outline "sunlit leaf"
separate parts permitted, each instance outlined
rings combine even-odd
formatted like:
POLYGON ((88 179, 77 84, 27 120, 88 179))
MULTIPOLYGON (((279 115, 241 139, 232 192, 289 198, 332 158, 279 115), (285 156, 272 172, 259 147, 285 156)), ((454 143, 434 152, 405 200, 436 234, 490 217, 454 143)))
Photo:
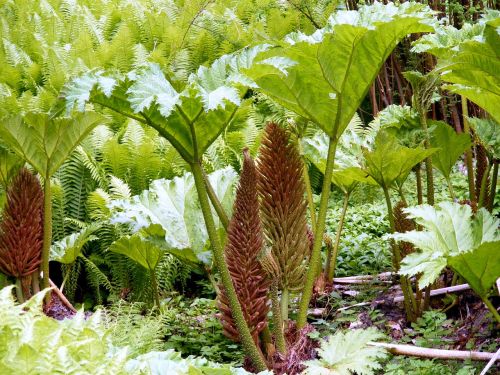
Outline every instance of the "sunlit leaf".
POLYGON ((448 264, 468 282, 472 289, 482 297, 486 297, 491 288, 495 285, 496 280, 500 277, 500 241, 494 242, 485 242, 470 252, 449 258, 448 264))
POLYGON ((380 131, 375 140, 373 151, 364 150, 365 162, 363 169, 369 175, 382 187, 390 188, 397 181, 404 181, 414 166, 432 154, 438 149, 410 148, 400 145, 397 139, 386 131, 380 131))
POLYGON ((157 246, 150 242, 142 239, 140 235, 136 234, 131 236, 125 236, 114 242, 110 247, 110 251, 125 255, 133 260, 148 270, 154 270, 160 261, 162 255, 162 251, 157 246))
POLYGON ((433 157, 433 165, 447 178, 449 178, 452 168, 460 157, 471 145, 470 137, 466 134, 463 133, 459 134, 454 131, 448 124, 441 122, 431 122, 435 127, 431 135, 431 146, 439 148, 439 149, 433 157))
POLYGON ((320 347, 318 350, 318 359, 304 362, 307 367, 303 374, 308 375, 350 375, 354 374, 365 375, 373 375, 374 371, 381 368, 380 361, 387 357, 385 349, 369 345, 369 342, 379 340, 384 336, 374 328, 372 327, 367 329, 356 329, 337 333, 320 342, 320 347))
POLYGON ((6 119, 0 123, 0 134, 4 143, 30 164, 38 173, 46 179, 53 175, 74 149, 95 127, 103 122, 102 116, 92 112, 85 112, 70 117, 58 118, 51 119, 47 114, 32 113, 25 116, 6 119))
POLYGON ((371 84, 379 72, 381 66, 401 39, 410 33, 432 31, 433 27, 428 22, 432 13, 428 7, 413 3, 404 3, 397 7, 391 3, 387 5, 376 3, 372 6, 361 6, 359 12, 349 11, 339 11, 333 14, 326 27, 309 36, 299 33, 289 36, 286 43, 262 54, 259 62, 246 72, 257 84, 261 90, 287 108, 316 123, 331 137, 339 138, 363 100, 371 84), (285 58, 288 64, 275 64, 276 57, 285 58))
POLYGON ((98 229, 98 224, 92 224, 80 231, 67 236, 59 241, 55 242, 51 247, 50 252, 50 260, 65 264, 70 264, 76 261, 77 257, 81 254, 83 248, 87 243, 99 239, 92 234, 98 229))
POLYGON ((471 252, 480 247, 483 243, 496 241, 500 241, 500 233, 499 229, 500 221, 484 209, 479 210, 476 216, 472 218, 472 209, 467 205, 461 205, 457 203, 441 202, 437 208, 427 205, 418 206, 405 209, 409 218, 415 219, 416 223, 425 229, 421 231, 411 231, 403 233, 396 233, 390 236, 396 240, 408 242, 414 245, 419 250, 402 259, 400 273, 409 276, 420 274, 419 287, 423 288, 434 281, 447 264, 449 258, 459 256, 471 252))
MULTIPOLYGON (((145 229, 149 230, 149 235, 157 239, 163 234, 163 243, 154 242, 156 245, 173 254, 191 260, 193 252, 200 263, 209 262, 210 257, 207 245, 208 237, 199 204, 192 174, 187 173, 183 176, 168 180, 163 179, 153 181, 149 189, 140 194, 133 197, 129 200, 114 200, 109 204, 112 211, 112 222, 126 224, 130 226, 133 232, 145 229), (185 250, 187 254, 180 254, 185 250)), ((232 209, 233 191, 237 177, 236 173, 230 167, 223 170, 219 170, 209 175, 209 179, 217 196, 228 212, 232 209)), ((219 221, 215 221, 218 227, 222 227, 219 221)))

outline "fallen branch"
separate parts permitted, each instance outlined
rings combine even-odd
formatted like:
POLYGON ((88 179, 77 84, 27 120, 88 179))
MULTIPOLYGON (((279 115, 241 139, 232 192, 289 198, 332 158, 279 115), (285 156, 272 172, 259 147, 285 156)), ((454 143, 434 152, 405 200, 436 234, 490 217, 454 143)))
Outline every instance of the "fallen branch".
MULTIPOLYGON (((370 342, 369 345, 387 349, 391 353, 397 355, 404 355, 425 358, 429 358, 451 360, 465 360, 488 361, 496 357, 496 353, 470 351, 450 350, 426 348, 409 345, 370 342)), ((494 359, 499 361, 499 358, 494 359)))
MULTIPOLYGON (((455 293, 471 289, 468 284, 461 284, 455 286, 443 288, 436 289, 431 291, 429 295, 432 297, 451 293, 455 293)), ((371 302, 363 302, 339 308, 334 312, 338 312, 350 309, 356 307, 368 306, 373 304, 376 305, 385 303, 385 300, 378 300, 371 302)), ((319 316, 323 315, 326 309, 324 308, 316 308, 309 311, 309 314, 313 316, 319 316)), ((396 296, 393 300, 394 303, 404 302, 404 296, 396 296)))
POLYGON ((370 279, 347 279, 349 278, 344 279, 340 279, 334 278, 333 281, 334 284, 362 284, 383 283, 391 283, 391 281, 387 280, 382 280, 374 278, 370 279))
POLYGON ((62 293, 55 283, 53 283, 52 280, 49 279, 49 284, 52 289, 63 303, 72 311, 76 313, 77 311, 69 301, 62 293))
POLYGON ((481 375, 485 375, 492 366, 496 361, 499 358, 500 354, 500 349, 498 349, 494 356, 490 360, 480 374, 481 375))
POLYGON ((356 281, 361 281, 365 282, 374 281, 386 281, 390 279, 393 275, 393 273, 391 272, 386 272, 376 275, 366 275, 350 276, 333 278, 333 282, 336 283, 353 283, 356 281))
MULTIPOLYGON (((471 289, 469 288, 471 287, 467 284, 462 284, 454 286, 442 288, 431 290, 430 295, 432 297, 451 293, 455 293, 467 290, 471 289)), ((398 296, 394 298, 394 302, 403 302, 404 300, 404 296, 398 296)))

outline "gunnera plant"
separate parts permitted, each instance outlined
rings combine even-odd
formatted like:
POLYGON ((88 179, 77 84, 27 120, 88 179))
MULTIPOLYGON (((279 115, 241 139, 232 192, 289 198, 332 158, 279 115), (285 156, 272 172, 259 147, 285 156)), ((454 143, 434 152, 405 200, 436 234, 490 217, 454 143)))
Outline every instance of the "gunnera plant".
POLYGON ((30 288, 33 282, 33 292, 37 292, 38 278, 37 271, 41 262, 43 239, 43 191, 37 178, 24 167, 13 180, 7 191, 7 200, 0 224, 0 271, 10 276, 17 278, 18 282, 17 295, 20 302, 31 297, 30 288))
MULTIPOLYGON (((243 166, 234 206, 234 212, 227 230, 227 242, 225 248, 225 257, 236 292, 243 311, 244 316, 254 340, 258 345, 259 333, 267 327, 267 315, 270 308, 268 295, 270 283, 265 272, 258 259, 260 253, 263 247, 263 239, 262 226, 259 214, 259 204, 257 192, 257 174, 255 164, 247 148, 243 152, 243 166)), ((218 304, 220 311, 219 317, 223 327, 224 334, 235 341, 239 341, 239 336, 237 328, 232 316, 228 298, 223 286, 219 287, 218 304)))

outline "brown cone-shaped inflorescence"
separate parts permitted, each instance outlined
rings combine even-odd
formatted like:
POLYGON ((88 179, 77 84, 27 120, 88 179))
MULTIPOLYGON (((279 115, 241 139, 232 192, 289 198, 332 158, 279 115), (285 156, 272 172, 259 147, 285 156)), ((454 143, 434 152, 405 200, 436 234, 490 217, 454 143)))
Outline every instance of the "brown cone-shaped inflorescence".
POLYGON ((43 239, 43 191, 37 178, 28 170, 23 168, 18 175, 14 178, 10 187, 7 191, 7 201, 0 225, 0 271, 8 275, 21 279, 24 294, 29 294, 30 275, 36 271, 41 262, 41 258, 43 239))
MULTIPOLYGON (((258 335, 267 325, 267 317, 270 307, 268 296, 270 282, 258 259, 263 246, 263 237, 261 221, 259 215, 259 204, 257 192, 257 174, 254 162, 250 156, 248 150, 245 149, 241 176, 235 199, 233 216, 229 224, 227 234, 227 242, 225 248, 225 256, 231 276, 244 316, 254 340, 258 343, 258 335)), ((221 284, 218 299, 218 305, 221 312, 219 316, 226 336, 239 342, 239 335, 229 307, 229 301, 222 285, 221 284)))
MULTIPOLYGON (((415 223, 412 219, 408 218, 407 214, 403 210, 408 207, 403 201, 399 201, 394 207, 393 210, 395 229, 396 232, 404 233, 405 232, 411 231, 416 229, 415 223)), ((410 253, 414 252, 414 248, 412 244, 407 242, 401 242, 400 245, 401 255, 404 256, 408 255, 410 253)))
POLYGON ((265 233, 268 244, 279 268, 279 274, 271 275, 273 279, 279 280, 279 288, 283 290, 297 291, 302 289, 304 281, 306 266, 306 260, 310 252, 310 242, 308 236, 306 217, 305 186, 302 178, 303 166, 301 158, 294 144, 290 142, 287 133, 281 127, 274 123, 268 123, 261 144, 258 165, 259 178, 258 183, 261 206, 261 215, 265 233))

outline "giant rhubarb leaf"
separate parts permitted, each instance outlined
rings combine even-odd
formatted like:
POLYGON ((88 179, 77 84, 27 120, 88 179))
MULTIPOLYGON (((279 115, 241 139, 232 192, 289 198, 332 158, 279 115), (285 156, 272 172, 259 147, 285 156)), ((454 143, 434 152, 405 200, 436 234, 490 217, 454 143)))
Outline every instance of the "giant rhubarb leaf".
POLYGON ((87 112, 68 117, 52 118, 45 114, 33 113, 8 119, 0 123, 0 135, 4 143, 27 162, 42 176, 46 179, 51 177, 76 147, 96 126, 102 123, 104 117, 92 112, 87 112))
POLYGON ((85 109, 85 104, 89 102, 109 108, 119 113, 147 124, 155 129, 174 146, 184 159, 189 162, 198 161, 206 150, 215 140, 232 119, 242 100, 246 87, 254 87, 255 83, 240 74, 238 70, 250 67, 257 53, 267 49, 268 45, 261 45, 246 49, 234 54, 222 56, 209 67, 200 67, 197 72, 192 74, 183 88, 174 87, 157 64, 152 63, 123 75, 94 71, 75 79, 67 85, 63 94, 68 112, 75 107, 81 111, 85 109))
POLYGON ((470 252, 452 257, 448 259, 449 266, 466 280, 474 291, 484 298, 486 297, 500 275, 500 241, 494 242, 486 242, 470 252))
MULTIPOLYGON (((396 233, 390 236, 399 241, 404 241, 413 244, 418 251, 407 256, 402 260, 400 273, 409 276, 420 274, 419 287, 423 288, 433 282, 448 263, 449 258, 457 257, 474 252, 483 244, 500 240, 500 233, 498 229, 500 221, 484 209, 480 209, 474 218, 470 206, 447 202, 439 203, 437 208, 427 205, 408 208, 402 211, 407 212, 409 218, 415 219, 416 223, 425 229, 421 231, 411 231, 403 233, 396 233)), ((469 259, 468 255, 465 260, 469 259)))
MULTIPOLYGON (((113 200, 109 205, 112 212, 111 222, 130 225, 132 232, 145 231, 144 235, 150 240, 154 240, 157 246, 187 261, 210 263, 210 253, 208 249, 208 236, 199 206, 197 195, 192 174, 187 173, 183 176, 168 180, 163 179, 153 181, 149 189, 138 195, 126 200, 113 200)), ((225 169, 216 171, 209 175, 209 179, 217 195, 227 212, 231 212, 232 194, 237 175, 230 167, 225 169)), ((217 221, 216 225, 222 230, 222 225, 217 221)))
POLYGON ((461 155, 471 146, 470 137, 465 133, 457 134, 448 124, 441 122, 431 122, 430 124, 435 126, 431 136, 431 145, 440 149, 433 157, 433 165, 443 174, 446 179, 448 179, 453 167, 461 155))
POLYGON ((361 169, 370 176, 382 187, 389 188, 397 181, 404 181, 414 166, 426 158, 434 153, 438 149, 410 148, 400 145, 397 139, 387 131, 383 130, 378 133, 372 152, 365 148, 363 153, 365 158, 365 166, 361 169))
POLYGON ((284 43, 258 57, 258 62, 246 73, 256 82, 260 89, 287 108, 316 123, 331 137, 339 138, 361 103, 384 62, 399 42, 408 34, 433 31, 432 11, 426 6, 411 2, 406 2, 397 7, 392 3, 385 5, 377 2, 371 6, 363 6, 357 11, 338 11, 331 16, 326 27, 309 36, 299 33, 290 35, 284 43))

